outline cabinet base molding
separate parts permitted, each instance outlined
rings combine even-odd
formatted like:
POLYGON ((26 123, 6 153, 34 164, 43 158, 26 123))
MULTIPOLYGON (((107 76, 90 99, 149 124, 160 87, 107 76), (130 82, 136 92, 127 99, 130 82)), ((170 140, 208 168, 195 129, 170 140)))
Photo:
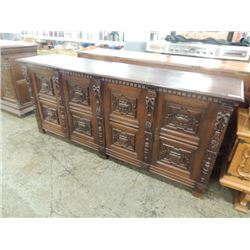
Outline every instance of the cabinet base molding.
POLYGON ((19 107, 16 103, 12 103, 8 101, 2 100, 1 99, 0 105, 2 110, 16 115, 20 117, 23 117, 27 115, 28 114, 32 113, 34 110, 34 106, 32 104, 28 104, 21 107, 19 107))

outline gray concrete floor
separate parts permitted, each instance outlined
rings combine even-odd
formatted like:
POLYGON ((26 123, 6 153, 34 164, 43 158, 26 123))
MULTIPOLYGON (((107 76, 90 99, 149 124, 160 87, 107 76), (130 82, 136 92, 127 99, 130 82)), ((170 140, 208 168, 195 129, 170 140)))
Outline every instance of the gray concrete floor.
POLYGON ((220 186, 217 179, 211 180, 208 191, 202 199, 196 198, 187 190, 170 183, 167 183, 143 174, 111 159, 104 160, 94 153, 49 135, 39 133, 37 127, 34 113, 21 119, 3 111, 0 116, 2 126, 1 127, 2 167, 1 171, 2 177, 0 207, 1 211, 0 216, 5 217, 123 217, 242 217, 249 218, 250 214, 239 213, 233 209, 233 192, 229 189, 220 186))

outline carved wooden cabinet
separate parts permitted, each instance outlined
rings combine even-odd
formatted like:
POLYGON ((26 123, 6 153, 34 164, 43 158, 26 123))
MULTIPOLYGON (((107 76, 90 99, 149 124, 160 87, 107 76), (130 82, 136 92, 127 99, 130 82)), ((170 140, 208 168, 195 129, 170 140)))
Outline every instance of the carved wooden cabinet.
POLYGON ((29 90, 27 84, 26 79, 23 78, 22 69, 20 65, 14 61, 18 58, 28 57, 33 56, 37 54, 37 46, 33 44, 23 42, 19 42, 4 40, 0 40, 1 67, 1 109, 10 112, 19 116, 25 115, 27 113, 33 111, 33 105, 31 101, 29 90))
POLYGON ((194 194, 200 194, 205 191, 231 115, 234 105, 243 100, 243 82, 237 79, 220 77, 162 69, 154 69, 149 67, 107 62, 56 55, 52 56, 33 57, 20 60, 26 67, 35 99, 37 120, 40 131, 53 133, 98 151, 101 155, 114 157, 146 171, 181 183, 191 188, 194 194))
POLYGON ((228 158, 228 163, 226 167, 222 170, 221 174, 220 183, 224 186, 231 188, 235 190, 235 197, 234 208, 241 212, 249 212, 248 205, 250 201, 250 118, 249 109, 238 108, 237 123, 237 137, 233 148, 228 158))

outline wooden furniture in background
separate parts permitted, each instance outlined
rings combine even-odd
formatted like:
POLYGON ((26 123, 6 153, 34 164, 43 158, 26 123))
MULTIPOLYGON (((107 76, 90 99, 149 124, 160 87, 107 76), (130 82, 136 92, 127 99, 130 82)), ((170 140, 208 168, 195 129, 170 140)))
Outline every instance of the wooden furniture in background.
POLYGON ((7 40, 0 40, 1 67, 1 109, 10 112, 19 116, 25 115, 27 113, 33 111, 33 107, 28 89, 27 82, 23 77, 22 70, 20 64, 16 63, 15 59, 33 56, 37 55, 37 46, 34 44, 24 42, 20 42, 7 40))
POLYGON ((132 64, 154 67, 161 68, 172 69, 193 72, 237 78, 243 80, 244 82, 245 103, 243 106, 250 107, 250 63, 248 62, 239 61, 221 60, 217 59, 201 58, 186 56, 170 55, 153 53, 139 52, 122 50, 118 50, 102 49, 99 48, 91 50, 78 52, 78 57, 102 60, 106 61, 121 62, 132 64))
POLYGON ((96 150, 100 155, 113 157, 131 164, 136 167, 183 184, 192 189, 194 195, 200 195, 206 190, 212 170, 234 106, 239 102, 243 101, 243 82, 237 79, 148 67, 121 63, 109 62, 59 55, 49 55, 26 58, 19 60, 25 67, 30 80, 30 86, 33 91, 36 108, 36 117, 40 131, 53 133, 69 140, 96 150))
POLYGON ((222 175, 220 179, 220 183, 224 186, 231 188, 235 190, 235 202, 234 206, 236 210, 243 212, 248 212, 248 207, 247 205, 250 200, 250 117, 248 109, 238 108, 237 136, 234 147, 231 154, 229 158, 230 163, 228 169, 222 171, 222 175))

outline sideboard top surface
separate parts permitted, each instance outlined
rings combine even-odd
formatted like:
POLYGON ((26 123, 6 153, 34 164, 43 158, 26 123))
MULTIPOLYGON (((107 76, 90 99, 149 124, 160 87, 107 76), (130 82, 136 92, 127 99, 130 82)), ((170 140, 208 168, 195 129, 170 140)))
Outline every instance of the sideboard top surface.
POLYGON ((244 101, 244 91, 243 89, 244 85, 243 81, 235 78, 226 77, 182 71, 151 67, 135 65, 117 62, 112 62, 90 59, 80 58, 63 55, 45 55, 41 56, 37 56, 19 59, 17 61, 25 63, 39 65, 53 68, 82 73, 128 81, 139 83, 155 87, 159 87, 188 92, 226 99, 237 101, 244 101))
POLYGON ((250 62, 240 61, 224 60, 208 58, 202 58, 186 56, 172 55, 154 53, 134 51, 118 50, 105 49, 101 48, 97 48, 95 49, 82 51, 78 51, 78 55, 82 55, 86 58, 101 59, 115 58, 120 59, 131 62, 149 63, 160 66, 171 66, 177 69, 181 67, 189 69, 192 68, 201 69, 205 69, 211 72, 228 72, 236 74, 243 73, 250 74, 250 62))
POLYGON ((37 45, 36 44, 22 41, 18 41, 6 40, 0 40, 0 49, 10 48, 25 47, 33 47, 33 46, 37 47, 37 45))

